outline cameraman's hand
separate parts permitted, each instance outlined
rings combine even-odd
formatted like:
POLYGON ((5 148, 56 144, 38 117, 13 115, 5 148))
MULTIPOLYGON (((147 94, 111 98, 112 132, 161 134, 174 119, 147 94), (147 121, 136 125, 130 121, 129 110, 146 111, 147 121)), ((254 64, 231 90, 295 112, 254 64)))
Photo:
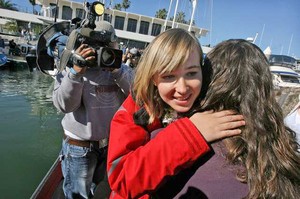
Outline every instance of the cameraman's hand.
MULTIPOLYGON (((86 44, 82 44, 76 49, 75 53, 81 56, 87 61, 95 61, 96 57, 95 59, 95 50, 92 48, 88 47, 88 45, 86 44)), ((73 65, 73 69, 78 73, 82 74, 85 73, 85 72, 87 68, 85 65, 85 67, 81 67, 76 65, 73 65)))

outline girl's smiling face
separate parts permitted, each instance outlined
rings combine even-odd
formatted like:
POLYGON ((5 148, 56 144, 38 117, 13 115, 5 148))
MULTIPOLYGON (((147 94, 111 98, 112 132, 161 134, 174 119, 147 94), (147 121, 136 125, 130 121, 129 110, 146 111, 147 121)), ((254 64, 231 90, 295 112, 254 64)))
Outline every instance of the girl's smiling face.
POLYGON ((157 87, 160 96, 165 103, 166 103, 178 113, 183 113, 189 111, 193 105, 200 93, 202 84, 202 74, 201 67, 199 62, 200 56, 197 50, 194 50, 189 56, 186 62, 181 66, 177 69, 169 73, 160 74, 154 75, 154 83, 157 87))

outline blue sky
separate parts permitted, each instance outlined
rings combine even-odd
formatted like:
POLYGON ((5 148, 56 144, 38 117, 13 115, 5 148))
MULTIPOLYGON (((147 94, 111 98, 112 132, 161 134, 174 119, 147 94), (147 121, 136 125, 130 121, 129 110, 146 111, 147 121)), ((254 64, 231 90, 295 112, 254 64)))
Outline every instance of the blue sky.
MULTIPOLYGON (((283 54, 293 56, 300 58, 300 0, 246 0, 242 1, 234 0, 198 0, 197 8, 194 19, 198 27, 204 28, 212 30, 210 34, 200 39, 202 45, 212 44, 212 46, 224 40, 232 38, 241 38, 245 39, 249 37, 254 37, 258 33, 255 43, 263 50, 270 45, 273 54, 283 54)), ((131 7, 127 10, 128 12, 137 13, 149 16, 154 16, 157 10, 164 8, 168 11, 170 0, 131 0, 131 7)), ((192 7, 188 0, 179 0, 178 11, 183 11, 186 15, 186 20, 190 19, 192 7)), ((31 11, 32 7, 27 0, 11 0, 11 2, 17 4, 19 9, 31 11)), ((174 15, 176 0, 173 0, 170 16, 174 15)), ((121 3, 123 0, 113 0, 112 3, 121 3)), ((109 0, 105 0, 105 4, 109 4, 109 0)), ((74 0, 78 2, 83 2, 83 0, 74 0)))

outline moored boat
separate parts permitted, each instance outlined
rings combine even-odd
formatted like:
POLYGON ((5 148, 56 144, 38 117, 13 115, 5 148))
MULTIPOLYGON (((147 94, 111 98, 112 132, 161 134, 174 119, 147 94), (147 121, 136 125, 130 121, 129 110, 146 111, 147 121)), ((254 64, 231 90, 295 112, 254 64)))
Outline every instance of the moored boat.
POLYGON ((300 74, 295 71, 294 69, 295 69, 297 65, 297 60, 292 57, 284 55, 270 55, 269 58, 270 66, 270 70, 273 76, 273 82, 276 87, 300 87, 300 74))
POLYGON ((31 72, 37 68, 36 57, 36 48, 34 45, 34 47, 30 49, 27 55, 25 56, 27 64, 28 64, 29 69, 31 72))
POLYGON ((0 53, 0 67, 6 64, 7 62, 7 57, 4 53, 0 53))
POLYGON ((296 72, 290 68, 281 66, 270 66, 270 69, 273 76, 273 82, 275 86, 282 87, 300 87, 300 75, 296 72))

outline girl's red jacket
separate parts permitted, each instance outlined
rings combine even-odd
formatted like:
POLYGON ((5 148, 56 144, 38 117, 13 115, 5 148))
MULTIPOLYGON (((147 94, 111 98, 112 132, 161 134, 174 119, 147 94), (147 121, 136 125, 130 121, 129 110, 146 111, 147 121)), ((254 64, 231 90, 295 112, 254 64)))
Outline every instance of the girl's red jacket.
POLYGON ((108 178, 112 191, 110 198, 116 199, 123 198, 150 198, 150 195, 162 184, 167 177, 175 174, 184 168, 188 167, 198 158, 208 152, 210 148, 198 130, 188 118, 182 118, 175 121, 162 130, 152 139, 150 139, 152 132, 161 128, 161 124, 157 121, 146 130, 142 127, 134 123, 133 115, 139 108, 135 103, 131 95, 129 95, 115 115, 112 120, 109 142, 107 166, 108 178))

